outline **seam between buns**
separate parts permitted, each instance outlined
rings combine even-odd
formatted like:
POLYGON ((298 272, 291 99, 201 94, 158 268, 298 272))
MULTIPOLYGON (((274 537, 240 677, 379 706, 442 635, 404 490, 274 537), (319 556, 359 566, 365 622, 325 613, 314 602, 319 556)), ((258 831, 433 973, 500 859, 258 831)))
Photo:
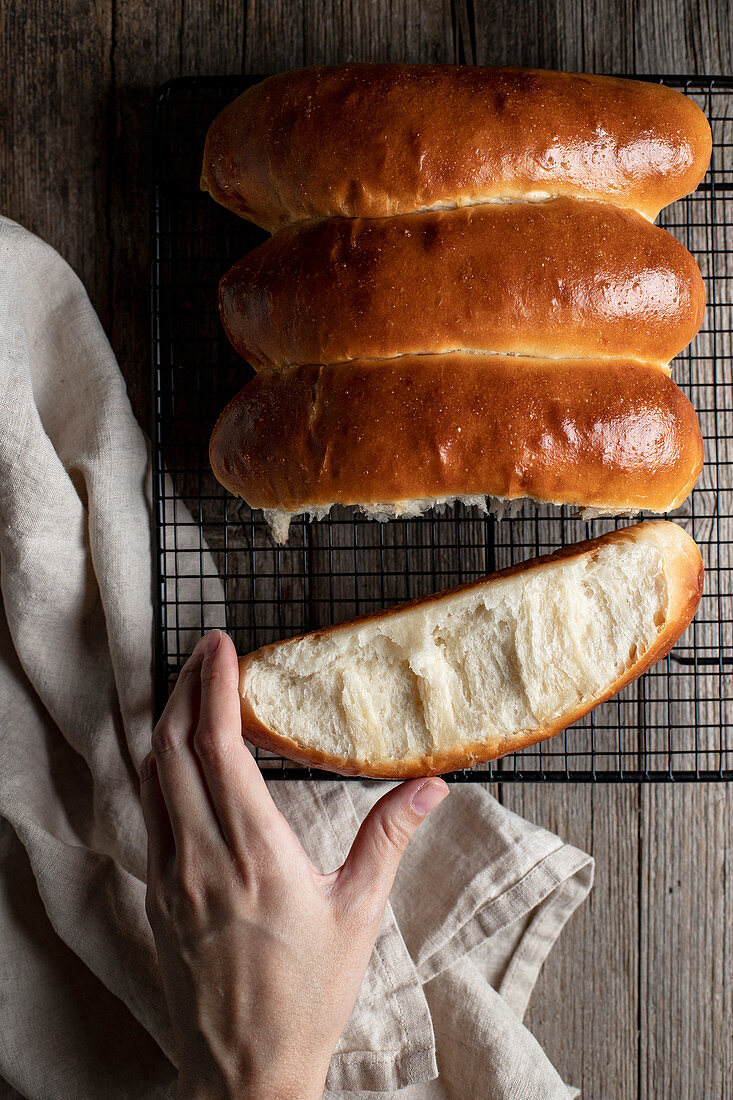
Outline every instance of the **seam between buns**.
POLYGON ((286 228, 310 226, 321 222, 333 220, 354 221, 374 221, 402 217, 409 217, 436 211, 450 211, 460 209, 469 209, 492 205, 507 205, 535 206, 566 199, 576 202, 591 203, 612 207, 623 212, 629 212, 637 215, 653 226, 661 210, 679 200, 675 199, 665 204, 651 217, 640 208, 633 205, 616 202, 606 195, 596 196, 576 194, 570 191, 559 191, 539 198, 532 199, 525 196, 515 196, 501 195, 495 197, 466 201, 442 202, 413 209, 405 210, 386 211, 371 215, 353 215, 341 213, 321 214, 274 223, 274 228, 268 230, 273 236, 281 230, 286 228))
POLYGON ((300 363, 290 362, 279 365, 271 365, 257 373, 264 375, 298 369, 348 366, 355 363, 363 364, 387 363, 406 358, 416 357, 435 358, 456 355, 466 355, 481 358, 508 358, 529 360, 533 363, 556 362, 585 363, 612 363, 627 362, 660 370, 668 374, 671 370, 671 360, 661 360, 645 359, 627 354, 596 356, 591 354, 583 355, 534 355, 522 352, 504 351, 459 347, 454 347, 436 351, 409 351, 387 356, 355 356, 349 359, 339 360, 331 360, 327 363, 304 362, 300 363))

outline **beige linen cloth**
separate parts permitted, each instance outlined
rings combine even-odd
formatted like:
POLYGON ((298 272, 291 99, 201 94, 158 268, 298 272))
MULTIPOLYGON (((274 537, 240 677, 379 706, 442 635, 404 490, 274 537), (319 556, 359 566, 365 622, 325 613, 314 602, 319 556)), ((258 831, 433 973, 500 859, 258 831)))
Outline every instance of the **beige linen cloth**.
MULTIPOLYGON (((151 933, 144 912, 146 839, 138 797, 137 770, 150 745, 152 621, 149 462, 145 439, 134 419, 112 351, 77 277, 53 250, 12 222, 0 218, 0 587, 0 1079, 0 1095, 58 1100, 168 1097, 175 1078, 174 1055, 151 933)), ((450 797, 420 829, 405 856, 356 1008, 332 1061, 326 1096, 395 1094, 408 1100, 499 1098, 548 1100, 576 1095, 560 1078, 521 1021, 540 966, 569 916, 589 892, 594 867, 590 857, 502 808, 484 789, 456 784, 450 797)), ((319 866, 328 871, 341 864, 361 819, 384 785, 340 782, 281 783, 271 785, 273 796, 319 866)))

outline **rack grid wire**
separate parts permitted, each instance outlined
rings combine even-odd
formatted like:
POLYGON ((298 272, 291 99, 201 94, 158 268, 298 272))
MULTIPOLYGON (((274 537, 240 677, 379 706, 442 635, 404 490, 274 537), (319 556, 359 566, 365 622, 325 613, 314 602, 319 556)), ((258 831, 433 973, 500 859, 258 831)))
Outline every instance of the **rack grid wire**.
MULTIPOLYGON (((170 81, 156 92, 152 229, 153 433, 157 707, 161 710, 178 673, 200 632, 218 626, 231 632, 239 652, 441 589, 638 520, 579 520, 569 510, 525 505, 514 518, 497 521, 463 505, 417 518, 378 523, 350 509, 338 508, 323 522, 293 521, 287 545, 274 546, 262 517, 217 485, 208 465, 208 440, 217 414, 252 374, 229 346, 218 319, 217 281, 233 262, 264 239, 266 234, 215 204, 198 186, 205 133, 216 112, 259 77, 201 78, 170 81)), ((697 410, 705 441, 705 469, 693 493, 673 518, 687 529, 701 547, 706 569, 705 590, 696 619, 669 656, 634 684, 557 737, 490 764, 446 776, 453 780, 651 781, 733 779, 733 589, 731 567, 733 536, 733 78, 649 77, 681 90, 700 105, 711 122, 714 144, 710 170, 696 193, 664 210, 660 220, 695 255, 705 279, 708 303, 702 331, 674 363, 673 375, 697 410)), ((257 750, 259 764, 270 778, 323 778, 329 775, 257 750)))

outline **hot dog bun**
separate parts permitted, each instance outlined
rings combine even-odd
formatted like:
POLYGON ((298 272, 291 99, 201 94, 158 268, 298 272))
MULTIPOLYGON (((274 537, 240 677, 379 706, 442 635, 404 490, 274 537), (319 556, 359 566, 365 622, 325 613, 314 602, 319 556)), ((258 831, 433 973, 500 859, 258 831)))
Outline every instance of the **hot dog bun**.
POLYGON ((287 366, 463 350, 557 358, 632 358, 665 366, 696 335, 702 321, 705 295, 700 271, 690 253, 667 232, 646 222, 640 215, 604 204, 561 199, 539 204, 492 205, 381 219, 332 219, 283 230, 246 255, 221 279, 220 308, 224 327, 235 349, 259 371, 287 366))
POLYGON ((711 130, 701 110, 687 96, 659 84, 599 76, 525 69, 387 63, 316 67, 274 75, 248 89, 216 117, 207 134, 201 183, 219 203, 271 231, 289 223, 326 216, 381 217, 439 207, 562 196, 610 201, 654 219, 661 208, 695 189, 706 169, 711 153, 711 130))
POLYGON ((357 505, 377 514, 415 513, 438 502, 459 497, 531 498, 609 513, 672 510, 687 497, 702 467, 702 441, 697 417, 687 398, 662 370, 626 361, 556 361, 459 354, 408 356, 380 362, 353 362, 342 366, 304 367, 258 375, 229 402, 216 423, 209 448, 214 475, 229 491, 244 498, 252 507, 265 509, 278 537, 287 537, 288 516, 305 511, 324 513, 335 503, 357 505))

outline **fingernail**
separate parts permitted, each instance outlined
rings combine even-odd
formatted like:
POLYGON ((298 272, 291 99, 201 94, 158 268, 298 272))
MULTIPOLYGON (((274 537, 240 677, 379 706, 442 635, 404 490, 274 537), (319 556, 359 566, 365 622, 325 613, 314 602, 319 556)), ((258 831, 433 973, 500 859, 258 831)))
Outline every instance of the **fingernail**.
POLYGON ((444 781, 436 778, 428 780, 418 788, 411 801, 411 806, 415 813, 421 816, 426 816, 441 802, 449 795, 449 788, 444 781))
POLYGON ((202 652, 205 657, 210 657, 215 653, 219 646, 223 635, 222 631, 218 629, 214 629, 207 634, 203 640, 202 645, 202 652))

